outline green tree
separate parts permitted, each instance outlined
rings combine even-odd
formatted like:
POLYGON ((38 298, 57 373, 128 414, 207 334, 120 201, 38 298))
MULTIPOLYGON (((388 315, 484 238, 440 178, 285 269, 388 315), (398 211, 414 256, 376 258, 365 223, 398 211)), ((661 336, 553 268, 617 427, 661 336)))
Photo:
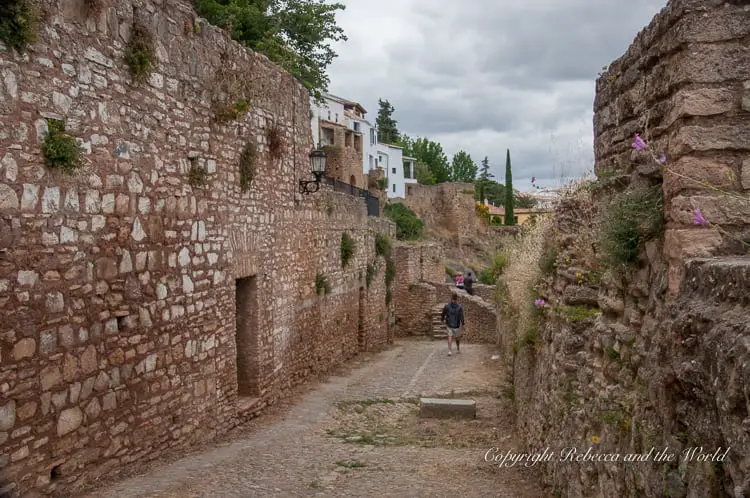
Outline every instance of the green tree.
POLYGON ((505 209, 505 225, 515 225, 514 216, 514 194, 512 184, 511 162, 509 149, 507 149, 506 162, 505 185, 505 196, 506 198, 504 207, 505 209))
POLYGON ((233 39, 256 51, 264 54, 294 76, 319 99, 326 90, 330 81, 325 71, 337 55, 331 47, 331 42, 348 40, 343 31, 336 23, 335 14, 346 7, 340 3, 324 3, 317 0, 194 0, 196 11, 211 23, 229 31, 233 39))
POLYGON ((491 183, 495 183, 490 179, 494 177, 490 171, 490 167, 488 158, 486 155, 481 164, 480 173, 479 178, 476 183, 476 189, 478 201, 483 203, 486 198, 489 200, 487 196, 487 191, 491 183))
POLYGON ((469 154, 462 150, 453 155, 451 166, 451 180, 459 182, 472 182, 475 180, 478 169, 478 167, 469 154))
POLYGON ((451 175, 450 163, 440 144, 425 138, 419 138, 413 141, 409 154, 427 165, 437 184, 450 181, 451 175))
POLYGON ((437 183, 434 176, 426 163, 419 161, 415 165, 415 175, 418 183, 425 185, 433 185, 437 183))
POLYGON ((378 141, 384 143, 396 145, 400 138, 397 127, 397 122, 392 116, 395 110, 388 100, 378 99, 379 108, 378 115, 376 120, 376 124, 378 132, 378 141))

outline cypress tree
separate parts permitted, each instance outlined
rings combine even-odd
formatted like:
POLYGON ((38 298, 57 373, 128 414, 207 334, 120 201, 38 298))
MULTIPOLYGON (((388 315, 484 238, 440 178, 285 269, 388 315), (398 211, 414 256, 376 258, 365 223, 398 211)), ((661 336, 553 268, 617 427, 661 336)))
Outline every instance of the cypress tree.
POLYGON ((511 164, 510 153, 508 148, 506 158, 505 189, 505 226, 511 226, 515 224, 514 219, 514 195, 512 183, 511 164))

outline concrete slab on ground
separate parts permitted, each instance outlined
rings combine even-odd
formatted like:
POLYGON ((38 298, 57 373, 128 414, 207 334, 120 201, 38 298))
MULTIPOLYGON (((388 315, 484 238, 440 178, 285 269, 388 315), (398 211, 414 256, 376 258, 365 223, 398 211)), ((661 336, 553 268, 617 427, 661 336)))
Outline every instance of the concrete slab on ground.
POLYGON ((424 418, 476 418, 476 404, 475 400, 461 399, 429 398, 420 398, 420 416, 424 418))

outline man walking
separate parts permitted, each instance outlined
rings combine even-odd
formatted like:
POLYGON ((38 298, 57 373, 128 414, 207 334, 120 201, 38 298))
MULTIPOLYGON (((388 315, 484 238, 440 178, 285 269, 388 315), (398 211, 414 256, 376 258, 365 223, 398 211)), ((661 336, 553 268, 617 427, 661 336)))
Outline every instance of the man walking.
POLYGON ((455 338, 456 346, 456 353, 460 355, 460 343, 461 327, 465 325, 463 309, 457 302, 458 297, 456 292, 452 292, 451 303, 446 304, 443 309, 441 316, 441 322, 446 323, 448 338, 448 356, 452 356, 452 342, 455 338))

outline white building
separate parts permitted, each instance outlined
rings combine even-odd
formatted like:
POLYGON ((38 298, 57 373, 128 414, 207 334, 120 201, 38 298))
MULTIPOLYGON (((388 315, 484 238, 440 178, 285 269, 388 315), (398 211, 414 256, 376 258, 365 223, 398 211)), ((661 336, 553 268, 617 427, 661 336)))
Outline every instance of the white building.
MULTIPOLYGON (((374 149, 377 139, 376 128, 366 118, 366 110, 358 103, 330 94, 324 94, 324 101, 321 105, 312 100, 311 105, 311 122, 314 144, 321 147, 333 145, 333 134, 324 129, 321 133, 321 121, 343 125, 354 132, 354 141, 361 141, 362 157, 362 173, 367 174, 369 170, 375 168, 376 155, 374 149)), ((360 144, 354 144, 359 149, 360 144)))
POLYGON ((354 148, 362 151, 362 174, 366 174, 379 167, 383 168, 388 181, 387 194, 389 198, 404 198, 408 193, 408 185, 417 183, 415 172, 416 158, 404 157, 402 147, 378 142, 376 127, 366 119, 366 110, 359 104, 331 94, 324 94, 324 102, 319 104, 312 100, 311 105, 311 125, 314 143, 316 147, 334 146, 334 125, 342 126, 352 131, 354 139, 354 148))

